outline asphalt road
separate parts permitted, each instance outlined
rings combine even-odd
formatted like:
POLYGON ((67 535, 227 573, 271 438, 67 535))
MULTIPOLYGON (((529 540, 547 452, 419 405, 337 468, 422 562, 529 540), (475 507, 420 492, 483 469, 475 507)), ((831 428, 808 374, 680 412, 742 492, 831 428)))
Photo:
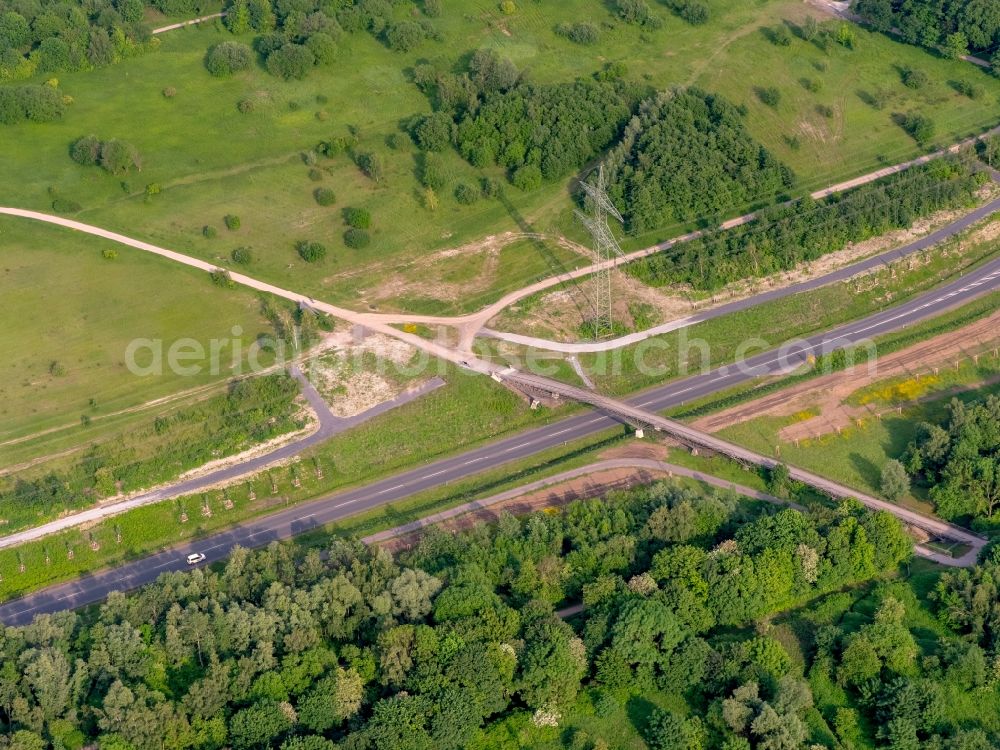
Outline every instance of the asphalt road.
MULTIPOLYGON (((1000 198, 996 198, 952 222, 903 246, 892 249, 815 278, 764 292, 717 306, 710 309, 645 330, 598 342, 567 343, 482 328, 480 335, 499 339, 527 346, 568 353, 580 353, 606 351, 634 344, 649 338, 797 294, 807 293, 828 285, 844 281, 858 275, 884 266, 937 245, 963 231, 1000 210, 1000 198)), ((1000 175, 993 173, 994 178, 1000 183, 1000 175)))
MULTIPOLYGON (((357 513, 403 499, 414 494, 450 483, 619 424, 613 417, 589 411, 429 464, 360 488, 330 495, 238 526, 221 533, 129 563, 107 571, 60 584, 0 606, 0 621, 11 625, 27 623, 36 614, 77 607, 103 599, 110 591, 131 589, 154 580, 161 572, 186 569, 184 557, 194 551, 205 553, 208 563, 225 558, 234 546, 257 547, 292 536, 357 513)), ((944 286, 909 301, 824 333, 798 341, 781 353, 771 350, 748 358, 739 366, 725 366, 651 389, 628 400, 632 404, 655 412, 747 382, 763 375, 786 372, 812 356, 848 346, 940 314, 983 293, 1000 287, 1000 259, 996 259, 944 286)))

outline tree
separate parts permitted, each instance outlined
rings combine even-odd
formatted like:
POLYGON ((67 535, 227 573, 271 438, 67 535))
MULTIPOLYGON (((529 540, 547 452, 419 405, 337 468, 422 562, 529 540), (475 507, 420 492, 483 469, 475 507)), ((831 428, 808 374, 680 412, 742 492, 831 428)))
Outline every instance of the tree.
POLYGON ((880 491, 883 497, 893 502, 898 501, 910 491, 910 478, 903 464, 899 460, 891 459, 885 463, 881 470, 880 491))
POLYGON ((422 570, 407 569, 391 582, 389 589, 393 602, 393 615, 404 620, 414 621, 424 617, 432 610, 432 598, 440 590, 442 585, 441 581, 422 570))
POLYGON ((250 9, 246 0, 234 0, 227 10, 225 18, 225 25, 233 35, 243 35, 248 33, 252 30, 250 9))
POLYGON ((97 165, 101 155, 101 141, 96 137, 91 135, 79 138, 71 145, 70 154, 72 159, 79 164, 86 166, 92 166, 97 165))
POLYGON ((946 37, 943 51, 948 58, 955 59, 959 59, 969 54, 969 42, 966 34, 960 31, 956 31, 946 37))
POLYGON ((423 150, 437 152, 445 150, 451 142, 454 123, 450 116, 442 112, 436 112, 423 117, 414 129, 413 134, 418 146, 423 150))
POLYGON ((229 729, 233 747, 239 750, 246 750, 266 747, 291 727, 292 723, 287 714, 280 705, 272 701, 261 701, 235 713, 229 720, 229 729))
POLYGON ((365 152, 357 155, 357 163, 360 169, 370 178, 377 183, 383 179, 384 175, 384 167, 382 159, 380 155, 374 152, 365 152))
POLYGON ((206 67, 213 76, 224 77, 249 69, 252 63, 253 53, 247 45, 237 42, 227 41, 212 46, 207 52, 205 62, 206 67))
POLYGON ((387 46, 391 49, 402 52, 408 52, 416 48, 424 39, 426 35, 423 27, 420 23, 412 21, 402 21, 391 24, 385 31, 385 39, 387 46))
POLYGON ((699 750, 702 746, 702 733, 700 723, 696 718, 692 720, 685 719, 670 711, 655 707, 649 718, 644 735, 647 742, 652 750, 699 750))
POLYGON ((482 94, 492 94, 504 92, 513 88, 518 82, 520 75, 515 65, 509 59, 501 57, 494 49, 479 49, 473 55, 469 63, 469 74, 472 81, 482 94))
POLYGON ((333 37, 326 33, 322 32, 316 32, 308 37, 305 44, 314 56, 316 66, 330 66, 336 59, 338 50, 336 42, 333 37))

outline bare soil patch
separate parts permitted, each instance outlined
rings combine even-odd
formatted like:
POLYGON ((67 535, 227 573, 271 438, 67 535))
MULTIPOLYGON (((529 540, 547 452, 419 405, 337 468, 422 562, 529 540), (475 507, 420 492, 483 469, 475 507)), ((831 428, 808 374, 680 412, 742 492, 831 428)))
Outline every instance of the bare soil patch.
POLYGON ((914 345, 878 359, 876 368, 860 367, 855 370, 832 373, 696 420, 691 425, 707 432, 716 432, 730 426, 764 416, 781 417, 800 415, 801 419, 783 428, 778 437, 787 442, 808 439, 839 431, 854 424, 860 419, 871 418, 884 408, 871 405, 859 406, 845 403, 849 396, 865 386, 896 377, 918 377, 933 373, 935 369, 957 363, 1000 344, 1000 310, 986 318, 963 328, 914 345))

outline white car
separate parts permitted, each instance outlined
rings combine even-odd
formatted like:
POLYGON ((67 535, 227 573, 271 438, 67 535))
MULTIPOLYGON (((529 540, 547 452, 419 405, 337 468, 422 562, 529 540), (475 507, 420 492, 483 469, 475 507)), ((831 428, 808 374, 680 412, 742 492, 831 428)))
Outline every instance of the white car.
POLYGON ((186 557, 186 561, 188 565, 195 565, 205 560, 206 556, 202 553, 191 553, 186 557))

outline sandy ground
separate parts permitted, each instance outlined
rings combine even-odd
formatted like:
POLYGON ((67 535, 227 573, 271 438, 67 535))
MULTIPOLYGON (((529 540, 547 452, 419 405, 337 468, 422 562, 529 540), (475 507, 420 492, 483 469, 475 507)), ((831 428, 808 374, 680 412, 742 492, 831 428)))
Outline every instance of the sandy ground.
POLYGON ((333 333, 324 340, 325 351, 317 356, 309 358, 304 369, 313 384, 328 404, 332 413, 339 417, 352 417, 395 397, 408 388, 417 387, 421 384, 403 375, 402 367, 410 363, 417 351, 408 344, 381 334, 360 336, 353 332, 333 333), (378 366, 374 372, 360 357, 364 354, 372 354, 378 359, 378 366))
POLYGON ((698 419, 691 425, 708 432, 716 432, 727 427, 764 416, 783 417, 798 415, 815 414, 784 427, 778 437, 787 442, 816 437, 851 426, 856 420, 875 416, 877 407, 870 405, 856 406, 845 403, 846 399, 857 390, 874 383, 897 377, 917 377, 932 374, 936 368, 948 366, 1000 345, 1000 310, 986 318, 963 328, 914 345, 878 359, 876 368, 870 369, 866 364, 853 371, 844 371, 822 376, 744 404, 698 419))
MULTIPOLYGON (((964 211, 941 211, 916 222, 909 228, 890 232, 859 243, 850 244, 813 262, 800 264, 793 269, 766 277, 735 282, 709 296, 695 291, 690 286, 677 284, 662 288, 650 287, 619 270, 612 271, 613 295, 616 301, 615 318, 629 327, 635 325, 630 305, 640 304, 645 307, 653 325, 679 318, 726 303, 819 277, 889 249, 902 246, 956 220, 964 211)), ((587 280, 580 280, 574 289, 561 289, 542 294, 539 298, 512 306, 488 322, 489 328, 562 341, 575 341, 579 339, 579 327, 589 309, 587 301, 590 294, 587 280)), ((1000 233, 1000 222, 991 222, 974 233, 977 243, 993 239, 1000 233)), ((981 196, 984 201, 1000 190, 996 185, 985 186, 981 196)))
POLYGON ((376 287, 358 290, 359 298, 373 308, 404 298, 429 298, 447 302, 457 302, 470 296, 487 292, 497 281, 504 269, 500 265, 500 253, 507 246, 523 240, 537 240, 569 249, 588 262, 593 262, 596 258, 591 250, 565 238, 535 233, 505 232, 457 247, 418 257, 404 263, 378 263, 359 269, 336 274, 324 279, 324 284, 340 283, 353 278, 371 279, 373 270, 381 280, 376 287), (448 275, 456 270, 456 263, 482 263, 476 274, 450 282, 448 275))

